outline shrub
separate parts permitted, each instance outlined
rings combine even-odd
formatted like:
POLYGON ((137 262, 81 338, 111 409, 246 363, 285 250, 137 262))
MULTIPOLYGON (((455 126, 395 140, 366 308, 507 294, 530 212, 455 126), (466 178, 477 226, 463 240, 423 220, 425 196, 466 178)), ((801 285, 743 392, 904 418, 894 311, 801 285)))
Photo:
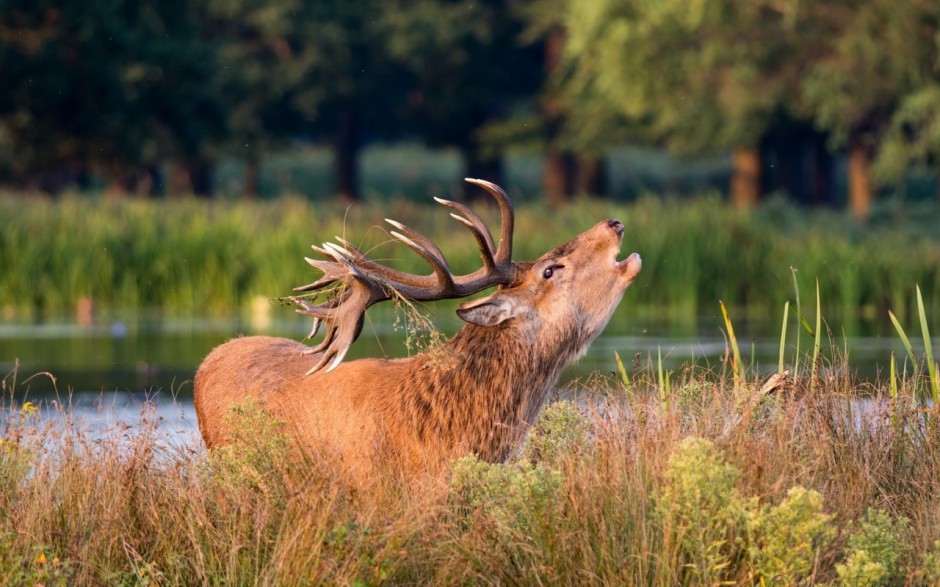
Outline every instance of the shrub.
POLYGON ((688 575, 681 578, 682 583, 712 583, 733 579, 725 573, 740 555, 740 542, 743 536, 747 510, 751 506, 737 491, 736 486, 741 472, 727 462, 711 441, 696 437, 689 437, 682 440, 674 453, 669 458, 662 495, 657 498, 657 508, 663 524, 664 539, 668 556, 675 556, 679 566, 688 575))
POLYGON ((292 448, 290 437, 283 432, 284 423, 267 413, 256 400, 250 400, 232 407, 225 420, 230 432, 229 443, 210 452, 210 465, 216 481, 235 490, 249 489, 258 492, 268 500, 282 503, 286 498, 286 477, 291 468, 291 461, 297 457, 292 448))
POLYGON ((752 510, 747 521, 750 538, 749 550, 754 578, 772 583, 793 584, 811 575, 818 561, 821 550, 831 542, 835 535, 831 516, 824 513, 822 496, 816 491, 794 486, 788 492, 786 497, 779 505, 752 510))
POLYGON ((534 516, 552 509, 554 495, 561 485, 563 479, 561 473, 543 464, 532 464, 524 462, 497 464, 484 462, 473 456, 457 459, 452 467, 450 490, 451 499, 458 510, 468 514, 480 513, 510 529, 525 531, 531 530, 534 516))
POLYGON ((893 518, 887 513, 878 509, 869 509, 859 523, 859 529, 849 537, 847 547, 845 563, 836 565, 836 570, 842 585, 879 584, 896 581, 901 578, 899 562, 907 550, 909 527, 909 520, 904 517, 893 518))
POLYGON ((559 401, 546 406, 538 421, 530 431, 524 454, 530 459, 537 462, 543 462, 557 466, 564 457, 579 454, 588 448, 590 436, 588 422, 572 401, 559 401))

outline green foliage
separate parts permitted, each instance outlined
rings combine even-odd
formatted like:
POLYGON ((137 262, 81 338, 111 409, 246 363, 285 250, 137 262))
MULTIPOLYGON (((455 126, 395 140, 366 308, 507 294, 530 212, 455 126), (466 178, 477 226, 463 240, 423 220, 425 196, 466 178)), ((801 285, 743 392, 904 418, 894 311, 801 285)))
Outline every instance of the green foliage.
POLYGON ((287 494, 285 479, 297 457, 289 436, 283 431, 284 423, 274 418, 256 401, 247 401, 232 407, 226 419, 228 433, 228 443, 209 454, 211 467, 219 483, 232 491, 255 491, 261 494, 265 500, 282 506, 287 494))
POLYGON ((530 430, 525 449, 525 456, 536 462, 540 462, 553 466, 558 466, 564 458, 590 449, 590 436, 589 421, 572 401, 558 401, 546 406, 534 427, 530 430))
POLYGON ((670 457, 665 474, 662 495, 656 498, 657 510, 662 521, 665 545, 670 555, 677 557, 678 566, 683 569, 682 583, 692 582, 710 584, 729 579, 733 564, 740 555, 739 544, 743 536, 749 502, 738 494, 736 486, 741 474, 739 470, 726 462, 723 456, 710 440, 690 437, 682 440, 670 457))
POLYGON ((788 81, 795 73, 796 60, 792 56, 794 29, 788 14, 755 3, 713 2, 676 2, 608 1, 567 3, 562 21, 567 31, 566 66, 559 72, 570 95, 571 127, 576 145, 598 140, 609 130, 591 123, 591 118, 610 121, 619 117, 637 134, 653 140, 665 140, 677 150, 700 152, 730 146, 753 146, 771 123, 773 114, 785 101, 788 81))
POLYGON ((924 552, 922 564, 924 572, 924 578, 932 585, 936 585, 940 580, 940 539, 932 544, 930 549, 924 552))
POLYGON ((843 585, 890 583, 903 578, 900 561, 904 559, 909 549, 910 521, 904 517, 893 517, 885 511, 877 509, 869 509, 858 523, 858 529, 849 536, 845 562, 834 566, 843 585))
POLYGON ((96 171, 118 182, 130 180, 144 168, 174 157, 193 157, 221 131, 220 97, 206 81, 219 69, 208 35, 202 34, 199 8, 192 3, 172 0, 140 2, 82 2, 73 4, 5 2, 0 9, 0 20, 12 27, 0 36, 0 62, 6 90, 0 98, 0 147, 0 177, 39 180, 48 189, 56 189, 56 176, 96 171))
POLYGON ((472 516, 478 513, 498 523, 504 531, 530 533, 536 529, 541 517, 549 513, 556 503, 554 496, 563 480, 560 472, 545 464, 532 464, 521 462, 508 464, 488 463, 469 455, 455 461, 451 468, 450 495, 456 511, 472 516))
POLYGON ((49 547, 42 545, 34 545, 24 553, 21 547, 19 536, 14 532, 6 532, 0 531, 0 575, 4 580, 4 584, 14 586, 29 586, 42 585, 52 587, 65 587, 73 584, 74 571, 72 561, 59 559, 49 547))
POLYGON ((906 96, 919 92, 929 80, 935 54, 938 14, 935 7, 923 2, 890 2, 882 0, 873 2, 849 3, 850 10, 842 12, 847 3, 836 0, 816 4, 806 12, 809 22, 821 33, 813 40, 819 53, 811 63, 802 88, 803 98, 818 125, 830 132, 831 142, 844 145, 852 134, 866 134, 866 140, 872 140, 887 124, 890 114, 906 96))
POLYGON ((759 506, 757 499, 742 496, 737 487, 742 472, 730 464, 710 440, 690 436, 682 440, 670 457, 665 474, 662 495, 655 500, 662 521, 665 545, 677 559, 686 575, 683 581, 707 584, 735 580, 738 567, 748 559, 750 576, 755 580, 770 582, 781 579, 794 583, 809 577, 814 573, 822 551, 829 546, 836 533, 831 516, 823 513, 823 498, 818 492, 794 485, 779 504, 759 506))
POLYGON ((823 513, 823 497, 816 491, 806 489, 800 486, 794 486, 788 491, 787 495, 779 504, 752 509, 748 514, 747 526, 750 539, 748 551, 753 565, 752 572, 755 578, 768 585, 781 580, 786 584, 795 584, 814 573, 822 551, 828 546, 836 534, 832 516, 823 513))
POLYGON ((878 153, 873 170, 874 178, 882 185, 891 184, 902 180, 909 168, 927 173, 932 172, 931 163, 940 157, 940 80, 935 82, 904 97, 893 116, 878 153))

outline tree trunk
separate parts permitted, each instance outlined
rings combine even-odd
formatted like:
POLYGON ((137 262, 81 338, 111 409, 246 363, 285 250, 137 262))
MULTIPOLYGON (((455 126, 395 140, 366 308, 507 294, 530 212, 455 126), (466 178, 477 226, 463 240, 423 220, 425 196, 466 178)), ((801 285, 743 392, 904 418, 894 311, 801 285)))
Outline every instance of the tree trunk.
POLYGON ((159 168, 155 165, 149 165, 138 172, 133 182, 133 192, 136 196, 143 197, 155 197, 161 193, 162 188, 159 168))
POLYGON ((730 198, 733 205, 738 208, 747 208, 752 207, 758 203, 761 193, 761 156, 759 148, 753 147, 751 148, 740 148, 732 151, 732 162, 733 168, 730 189, 730 198))
POLYGON ((817 134, 812 141, 812 173, 810 191, 812 205, 816 206, 833 203, 832 172, 833 163, 831 155, 826 147, 825 137, 817 134))
MULTIPOLYGON (((564 124, 564 109, 558 97, 550 90, 541 97, 541 111, 546 124, 546 149, 543 168, 542 187, 546 199, 550 206, 557 206, 571 198, 575 190, 577 163, 573 155, 558 145, 564 124)), ((548 33, 544 41, 544 67, 546 80, 550 78, 558 67, 563 52, 565 40, 564 29, 556 28, 548 33)))
POLYGON ((869 215, 873 197, 870 171, 872 156, 871 147, 857 134, 850 137, 848 157, 848 189, 849 195, 848 200, 849 210, 856 219, 865 220, 869 215))
POLYGON ((576 164, 575 158, 570 154, 553 150, 549 150, 545 155, 542 180, 542 187, 546 200, 550 206, 557 206, 568 200, 574 191, 574 179, 576 164))
POLYGON ((335 144, 335 174, 336 192, 339 197, 346 200, 356 200, 360 199, 358 168, 358 159, 360 148, 358 122, 356 113, 351 105, 341 108, 338 117, 338 122, 335 144))
POLYGON ((213 190, 212 175, 213 167, 211 162, 205 159, 198 159, 188 164, 187 169, 191 189, 191 193, 200 198, 211 198, 213 195, 213 190))
POLYGON ((604 158, 592 155, 584 155, 577 158, 577 172, 576 193, 597 196, 603 196, 607 195, 609 186, 607 182, 606 165, 604 158))
POLYGON ((172 161, 168 163, 167 184, 166 188, 168 197, 177 197, 192 193, 188 172, 183 164, 178 161, 172 161))
POLYGON ((105 197, 113 200, 122 199, 127 195, 129 191, 126 179, 124 178, 118 178, 112 177, 107 180, 105 191, 105 197))
POLYGON ((257 156, 249 156, 245 163, 242 191, 242 195, 243 199, 250 200, 256 199, 259 193, 260 175, 260 165, 257 156))

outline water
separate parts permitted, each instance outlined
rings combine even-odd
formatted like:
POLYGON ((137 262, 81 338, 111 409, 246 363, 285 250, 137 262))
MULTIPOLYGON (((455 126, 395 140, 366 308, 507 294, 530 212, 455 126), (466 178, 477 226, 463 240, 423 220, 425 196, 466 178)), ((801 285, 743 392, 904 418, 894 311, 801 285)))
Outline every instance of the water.
MULTIPOLYGON (((274 311, 245 318, 216 319, 167 317, 143 314, 121 315, 80 323, 71 317, 37 322, 7 321, 0 324, 0 375, 4 375, 2 405, 18 405, 28 400, 38 405, 68 405, 71 413, 105 425, 124 423, 132 426, 138 424, 145 401, 154 401, 162 427, 184 434, 192 433, 197 426, 192 404, 192 377, 200 361, 214 346, 237 335, 268 334, 301 340, 310 323, 285 311, 274 311)), ((636 316, 629 308, 620 308, 603 335, 593 343, 587 356, 566 370, 562 381, 569 383, 596 371, 612 372, 616 369, 615 350, 629 367, 638 360, 643 365, 661 352, 666 369, 673 369, 692 360, 718 366, 727 350, 722 321, 718 315, 700 317, 694 321, 673 321, 636 316)), ((892 332, 885 332, 884 324, 854 323, 851 336, 834 335, 834 345, 848 348, 851 366, 863 377, 876 377, 878 365, 886 365, 892 352, 905 356, 899 338, 892 332)), ((735 331, 745 360, 755 359, 764 370, 776 368, 779 349, 780 324, 735 321, 735 331)), ((393 327, 391 313, 378 314, 349 352, 350 359, 362 356, 405 356, 410 351, 405 347, 403 329, 393 327)), ((461 325, 453 314, 445 311, 432 315, 432 321, 449 335, 461 325)), ((805 331, 802 335, 803 350, 810 350, 811 341, 805 331)), ((789 345, 796 333, 791 328, 789 345)))

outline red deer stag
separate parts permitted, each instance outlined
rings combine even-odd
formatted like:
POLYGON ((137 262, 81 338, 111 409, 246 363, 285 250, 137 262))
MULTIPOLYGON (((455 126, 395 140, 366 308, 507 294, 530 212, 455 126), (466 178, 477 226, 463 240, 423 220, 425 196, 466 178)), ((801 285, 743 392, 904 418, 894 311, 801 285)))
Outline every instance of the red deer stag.
POLYGON ((196 372, 194 398, 200 429, 208 448, 226 442, 226 416, 232 406, 253 397, 280 419, 303 447, 326 447, 339 453, 350 468, 365 471, 375 459, 394 460, 406 469, 416 470, 440 464, 460 454, 474 453, 489 461, 506 460, 531 425, 566 364, 581 355, 604 328, 623 295, 642 267, 638 253, 617 261, 624 229, 618 220, 605 220, 532 262, 511 261, 514 212, 508 196, 497 186, 486 181, 467 179, 496 198, 503 217, 497 246, 480 217, 460 203, 437 199, 439 203, 457 212, 450 214, 469 229, 479 246, 484 266, 469 275, 453 275, 440 249, 428 238, 393 220, 391 235, 428 261, 434 273, 424 276, 407 274, 376 263, 343 238, 314 249, 329 260, 307 259, 324 277, 296 291, 313 292, 335 287, 326 302, 315 305, 301 296, 290 299, 299 306, 298 312, 314 318, 313 336, 321 324, 326 324, 325 339, 313 349, 293 340, 261 336, 236 338, 214 349, 196 372), (460 304, 457 314, 468 324, 439 350, 401 359, 364 359, 342 363, 344 355, 361 330, 365 310, 372 304, 398 296, 417 301, 461 298, 497 285, 501 287, 489 296, 460 304))

